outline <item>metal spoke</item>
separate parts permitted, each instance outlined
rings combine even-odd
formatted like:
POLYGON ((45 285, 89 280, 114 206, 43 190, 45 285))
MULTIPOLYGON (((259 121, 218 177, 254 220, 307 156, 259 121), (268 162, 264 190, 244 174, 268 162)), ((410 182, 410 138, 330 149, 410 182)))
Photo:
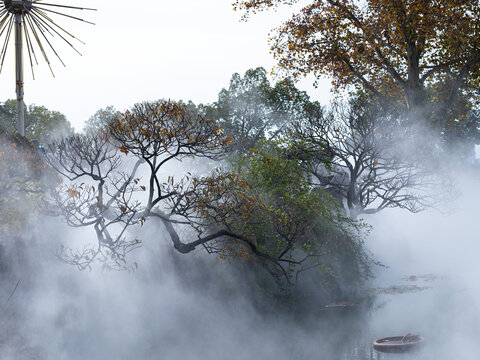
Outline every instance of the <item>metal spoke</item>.
POLYGON ((34 70, 33 65, 32 57, 31 48, 29 41, 28 32, 26 24, 25 23, 23 29, 28 52, 30 64, 31 65, 32 77, 35 80, 34 70))
POLYGON ((41 26, 34 17, 30 16, 29 15, 29 20, 33 21, 33 22, 40 30, 41 35, 43 36, 45 40, 48 44, 54 53, 60 61, 65 68, 66 66, 61 58, 56 51, 51 43, 45 35, 43 31, 41 30, 41 26))
POLYGON ((2 49, 1 55, 0 74, 2 71, 6 54, 6 50, 7 50, 10 37, 14 22, 13 17, 10 17, 9 26, 8 24, 8 29, 6 37, 5 42, 2 49))
POLYGON ((54 21, 50 16, 55 17, 53 14, 94 25, 94 23, 77 16, 69 15, 74 11, 96 11, 96 9, 86 7, 57 4, 40 0, 20 0, 10 1, 0 0, 0 37, 5 36, 2 41, 0 53, 0 74, 3 69, 11 37, 15 36, 15 62, 17 105, 17 122, 19 134, 24 135, 24 112, 23 87, 24 83, 23 74, 24 63, 23 58, 24 49, 26 46, 33 79, 35 79, 34 65, 39 65, 40 54, 37 59, 36 49, 37 45, 54 78, 55 77, 47 50, 48 46, 59 60, 63 66, 66 66, 60 55, 55 48, 55 43, 53 39, 59 38, 66 43, 78 54, 82 55, 72 43, 71 37, 83 44, 85 43, 54 21))
POLYGON ((83 55, 76 49, 74 45, 70 42, 54 28, 51 25, 38 15, 37 15, 35 11, 32 11, 29 15, 35 18, 49 28, 62 39, 68 44, 81 56, 83 55))
POLYGON ((34 49, 30 34, 28 30, 28 23, 25 23, 26 34, 27 44, 29 44, 30 48, 31 51, 35 60, 36 65, 38 65, 38 60, 35 52, 34 49))
MULTIPOLYGON (((95 25, 95 23, 91 22, 88 21, 74 16, 59 12, 49 9, 42 8, 43 11, 45 11, 53 13, 70 18, 80 21, 85 22, 90 24, 95 25)), ((37 4, 36 7, 37 8, 38 8, 37 4)))
MULTIPOLYGON (((53 37, 54 37, 53 33, 47 28, 42 24, 37 24, 37 25, 39 29, 42 33, 47 32, 53 37)), ((33 12, 31 12, 27 15, 24 16, 31 16, 33 12)))
POLYGON ((39 38, 36 30, 29 17, 25 17, 27 20, 29 24, 33 34, 42 53, 44 57, 44 59, 47 63, 53 76, 54 78, 55 76, 51 67, 51 65, 47 55, 39 38))
MULTIPOLYGON (((7 21, 12 15, 11 14, 7 14, 9 15, 5 15, 1 20, 0 18, 0 28, 2 28, 7 21)), ((1 33, 0 31, 0 35, 1 37, 1 33)))
POLYGON ((55 4, 47 3, 43 3, 43 2, 39 4, 35 4, 35 6, 41 5, 42 6, 50 6, 66 8, 81 10, 86 10, 97 11, 97 9, 91 8, 87 8, 71 6, 55 4))
POLYGON ((83 44, 86 44, 82 40, 78 38, 66 30, 55 22, 46 14, 42 11, 37 8, 36 8, 31 12, 33 12, 44 17, 46 20, 50 22, 65 33, 83 44))

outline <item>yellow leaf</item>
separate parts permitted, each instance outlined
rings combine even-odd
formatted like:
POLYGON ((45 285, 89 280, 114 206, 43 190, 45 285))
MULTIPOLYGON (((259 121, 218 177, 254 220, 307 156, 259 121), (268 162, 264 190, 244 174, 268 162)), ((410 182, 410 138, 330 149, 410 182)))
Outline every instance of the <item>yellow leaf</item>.
POLYGON ((78 197, 79 195, 79 191, 72 189, 68 189, 68 191, 67 192, 69 197, 78 197))

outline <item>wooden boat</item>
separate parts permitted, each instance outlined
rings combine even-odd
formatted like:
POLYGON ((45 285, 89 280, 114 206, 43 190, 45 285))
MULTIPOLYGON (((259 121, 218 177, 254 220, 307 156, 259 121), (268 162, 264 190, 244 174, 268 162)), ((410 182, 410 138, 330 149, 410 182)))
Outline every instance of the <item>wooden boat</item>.
POLYGON ((417 349, 424 343, 424 338, 421 336, 408 334, 404 336, 398 336, 388 337, 376 340, 373 344, 373 348, 378 351, 382 352, 393 353, 399 353, 406 352, 417 349))

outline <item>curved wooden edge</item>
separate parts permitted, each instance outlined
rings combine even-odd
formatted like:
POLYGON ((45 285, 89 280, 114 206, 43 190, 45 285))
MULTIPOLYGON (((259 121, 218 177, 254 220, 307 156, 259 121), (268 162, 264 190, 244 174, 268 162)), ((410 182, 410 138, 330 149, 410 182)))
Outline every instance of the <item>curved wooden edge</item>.
POLYGON ((388 343, 388 341, 401 341, 405 336, 395 336, 393 337, 388 337, 379 339, 373 342, 373 348, 378 351, 385 352, 401 352, 408 351, 418 346, 423 344, 425 339, 421 335, 416 341, 397 344, 388 343))

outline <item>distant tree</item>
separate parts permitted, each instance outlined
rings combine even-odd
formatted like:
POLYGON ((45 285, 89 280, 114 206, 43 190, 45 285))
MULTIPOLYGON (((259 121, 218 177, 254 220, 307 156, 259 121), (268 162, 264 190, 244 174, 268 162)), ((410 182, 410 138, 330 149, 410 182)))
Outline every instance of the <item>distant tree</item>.
POLYGON ((110 106, 100 109, 86 121, 83 130, 84 133, 89 134, 102 130, 104 131, 107 130, 108 124, 113 121, 116 117, 121 116, 121 112, 117 110, 112 106, 110 106))
POLYGON ((311 102, 306 92, 298 90, 292 81, 286 79, 271 86, 264 68, 248 69, 243 77, 236 73, 232 76, 228 89, 223 89, 219 94, 217 102, 203 107, 203 110, 208 117, 213 117, 224 128, 227 133, 232 135, 234 143, 234 149, 239 153, 245 153, 256 145, 259 141, 274 138, 289 122, 304 116, 304 113, 320 105, 315 102, 311 102))
MULTIPOLYGON (((404 0, 392 1, 374 0, 363 2, 352 0, 322 0, 310 2, 276 30, 272 39, 272 49, 280 66, 295 77, 309 74, 330 76, 336 89, 355 87, 369 92, 392 107, 404 107, 407 111, 407 119, 412 123, 435 128, 437 133, 447 133, 451 127, 448 123, 454 121, 467 122, 470 107, 475 107, 479 100, 478 86, 480 79, 480 39, 479 35, 480 21, 480 5, 477 0, 459 1, 410 1, 404 0), (463 102, 466 106, 458 106, 463 102)), ((271 8, 284 4, 290 5, 298 1, 282 0, 235 0, 234 7, 249 13, 271 8)))
MULTIPOLYGON (((38 106, 33 104, 25 107, 25 136, 30 139, 35 139, 43 143, 47 143, 58 137, 63 137, 68 136, 74 133, 73 128, 64 115, 57 111, 52 111, 43 106, 38 106)), ((8 100, 1 106, 0 117, 0 124, 4 126, 8 131, 12 132, 16 131, 16 100, 8 100)))
POLYGON ((435 177, 432 170, 418 164, 424 164, 423 159, 419 159, 428 149, 417 148, 417 158, 409 151, 401 151, 410 147, 411 143, 401 144, 407 137, 405 128, 399 124, 396 114, 362 97, 350 99, 348 104, 335 104, 327 110, 322 111, 307 119, 293 124, 289 129, 289 133, 296 143, 291 155, 303 160, 307 169, 315 178, 319 187, 328 191, 344 206, 349 216, 355 219, 358 215, 376 213, 386 208, 399 207, 414 212, 420 211, 437 203, 431 191, 434 185, 439 184, 440 179, 435 177))

